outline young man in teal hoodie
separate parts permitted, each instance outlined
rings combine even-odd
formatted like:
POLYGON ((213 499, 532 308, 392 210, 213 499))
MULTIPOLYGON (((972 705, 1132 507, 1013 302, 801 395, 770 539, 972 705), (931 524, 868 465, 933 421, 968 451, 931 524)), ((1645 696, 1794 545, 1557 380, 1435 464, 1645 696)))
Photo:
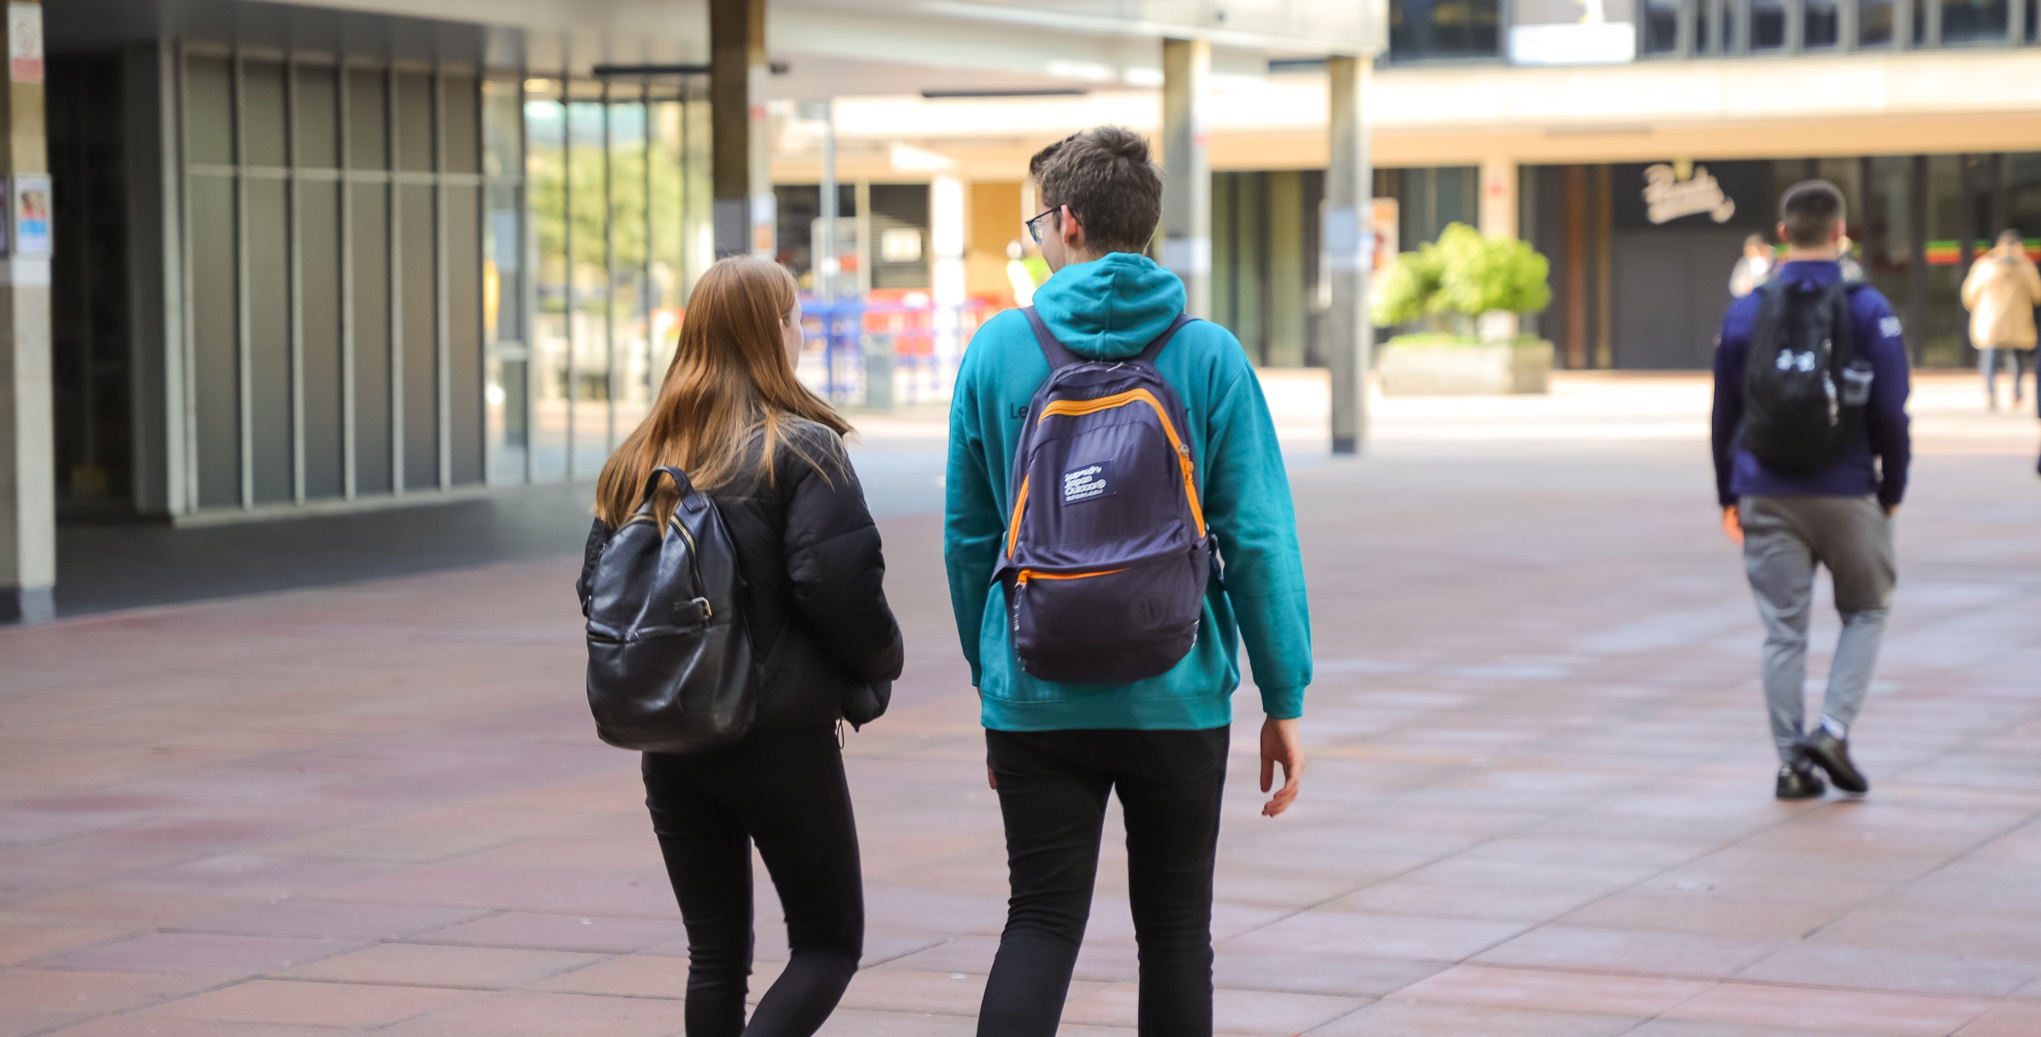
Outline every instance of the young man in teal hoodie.
MULTIPOLYGON (((953 607, 987 728, 988 777, 998 794, 1008 843, 1010 911, 981 1007, 979 1037, 1051 1037, 1056 1031, 1089 912, 1108 796, 1117 790, 1127 830, 1129 893, 1140 959, 1139 1032, 1143 1037, 1202 1037, 1212 1032, 1211 916, 1215 855, 1240 644, 1244 639, 1267 718, 1261 733, 1261 789, 1268 792, 1277 766, 1285 782, 1262 810, 1274 818, 1295 800, 1304 766, 1298 723, 1312 666, 1307 603, 1291 498, 1280 450, 1258 381, 1234 335, 1214 324, 1196 321, 1176 332, 1155 363, 1185 408, 1196 487, 1223 570, 1207 586, 1198 638, 1185 659, 1163 675, 1125 685, 1072 685, 1036 679, 1020 669, 1010 638, 1003 589, 993 581, 1012 504, 1011 472, 1031 400, 1051 369, 1023 313, 1009 310, 976 333, 960 368, 951 417, 944 549, 953 607)), ((1036 154, 1029 166, 1045 210, 1027 224, 1054 273, 1033 297, 1036 310, 1057 340, 1082 359, 1131 359, 1171 326, 1186 302, 1178 277, 1142 255, 1159 221, 1162 182, 1145 141, 1123 128, 1101 127, 1075 135, 1036 154)))

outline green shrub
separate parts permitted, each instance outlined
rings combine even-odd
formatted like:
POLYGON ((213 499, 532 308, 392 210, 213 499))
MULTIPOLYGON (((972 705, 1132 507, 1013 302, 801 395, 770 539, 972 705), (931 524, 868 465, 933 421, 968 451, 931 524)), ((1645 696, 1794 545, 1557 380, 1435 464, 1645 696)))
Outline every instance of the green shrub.
POLYGON ((1386 272, 1374 303, 1373 318, 1380 327, 1425 322, 1431 329, 1469 334, 1473 319, 1494 310, 1528 315, 1544 311, 1551 302, 1548 261, 1522 240, 1488 238, 1463 223, 1449 224, 1436 242, 1425 243, 1418 251, 1402 253, 1386 272))
POLYGON ((1403 253, 1389 266, 1376 293, 1373 317, 1378 327, 1418 322, 1430 316, 1429 304, 1439 291, 1442 270, 1437 249, 1427 242, 1420 251, 1403 253))

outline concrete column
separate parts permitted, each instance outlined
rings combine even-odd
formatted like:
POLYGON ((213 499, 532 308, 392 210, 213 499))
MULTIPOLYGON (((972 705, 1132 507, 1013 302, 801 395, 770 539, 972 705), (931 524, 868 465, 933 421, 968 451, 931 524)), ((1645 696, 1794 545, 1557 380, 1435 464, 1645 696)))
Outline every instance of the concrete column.
POLYGON ((1370 59, 1336 56, 1328 59, 1330 163, 1327 175, 1323 241, 1331 283, 1331 304, 1323 323, 1331 380, 1331 439, 1334 454, 1355 454, 1361 450, 1367 439, 1367 373, 1371 366, 1373 326, 1368 311, 1369 274, 1373 245, 1368 216, 1372 201, 1372 174, 1363 109, 1370 59))
POLYGON ((1211 178, 1205 110, 1211 46, 1203 40, 1163 40, 1163 161, 1166 176, 1162 215, 1164 264, 1179 275, 1186 287, 1188 313, 1197 317, 1211 316, 1211 178))
POLYGON ((862 299, 868 296, 872 290, 872 265, 876 251, 873 240, 873 222, 871 216, 871 182, 861 178, 854 182, 854 220, 856 244, 856 275, 855 284, 857 297, 862 299))
POLYGON ((932 293, 934 307, 934 348, 938 383, 946 381, 954 370, 962 348, 960 315, 968 297, 966 262, 969 223, 968 188, 964 182, 953 176, 938 176, 931 181, 929 196, 932 293))
POLYGON ((776 208, 770 179, 767 98, 770 73, 765 44, 765 0, 710 0, 711 69, 710 76, 715 249, 718 256, 746 253, 768 257, 775 255, 776 208))
MULTIPOLYGON (((56 553, 53 403, 48 197, 40 199, 44 222, 40 253, 21 254, 29 236, 18 226, 10 227, 7 256, 0 258, 0 361, 0 622, 38 622, 53 618, 56 553)), ((39 59, 30 69, 17 60, 0 86, 0 118, 6 121, 0 136, 0 171, 11 177, 46 177, 45 93, 39 59)), ((10 55, 42 52, 39 20, 9 16, 5 30, 10 55), (36 32, 38 39, 16 38, 23 32, 36 32)))
POLYGON ((819 201, 820 233, 811 245, 811 254, 814 258, 814 288, 822 300, 832 303, 838 296, 836 281, 840 268, 840 253, 836 232, 840 217, 839 202, 840 189, 837 176, 836 137, 832 100, 824 100, 818 104, 824 126, 822 170, 819 201))
POLYGON ((186 473, 185 357, 182 228, 176 139, 177 56, 170 41, 154 41, 129 48, 125 60, 125 106, 129 337, 132 372, 132 492, 137 513, 163 517, 189 512, 186 473))

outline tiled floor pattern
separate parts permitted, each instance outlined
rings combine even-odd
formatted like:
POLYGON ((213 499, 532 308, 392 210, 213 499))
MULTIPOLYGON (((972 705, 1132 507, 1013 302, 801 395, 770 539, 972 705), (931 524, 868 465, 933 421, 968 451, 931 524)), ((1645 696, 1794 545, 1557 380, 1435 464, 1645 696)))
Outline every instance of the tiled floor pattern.
MULTIPOLYGON (((1860 802, 1774 803, 1755 677, 1756 629, 1735 556, 1715 535, 1705 459, 1683 414, 1628 414, 1624 401, 1692 407, 1697 384, 1592 382, 1459 435, 1451 407, 1407 413, 1370 460, 1340 463, 1300 452, 1293 467, 1311 574, 1319 665, 1306 727, 1314 755, 1300 806, 1279 821, 1256 816, 1250 691, 1242 696, 1215 914, 1222 1032, 1330 1037, 2036 1037, 2041 1021, 2041 490, 2030 469, 2031 420, 1979 420, 1925 406, 1916 496, 1902 515, 1902 594, 1877 692, 1857 732, 1875 794, 1860 802), (1631 437, 1620 430, 1647 418, 1674 431, 1631 437)), ((268 1037, 373 1033, 404 1037, 658 1037, 679 1033, 685 943, 641 808, 632 757, 595 743, 582 708, 570 558, 559 558, 0 630, 0 1037, 268 1037)), ((895 714, 848 740, 869 884, 868 964, 826 1034, 948 1037, 967 1034, 1003 915, 1003 856, 971 695, 952 638, 932 516, 888 520, 892 589, 912 641, 895 714)), ((1132 1034, 1135 963, 1120 850, 1112 846, 1063 1033, 1132 1034)), ((770 910, 760 919, 758 986, 772 978, 785 944, 770 910)))

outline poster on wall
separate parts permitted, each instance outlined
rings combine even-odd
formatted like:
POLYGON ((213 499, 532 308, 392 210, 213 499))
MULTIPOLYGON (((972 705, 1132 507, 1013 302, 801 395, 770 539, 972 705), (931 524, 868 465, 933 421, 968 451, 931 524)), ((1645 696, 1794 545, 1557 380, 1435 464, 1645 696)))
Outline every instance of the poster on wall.
POLYGON ((1369 231, 1371 235, 1372 273, 1380 276, 1397 259, 1400 247, 1400 202, 1395 196, 1371 199, 1369 231))
POLYGON ((16 175, 10 186, 11 208, 11 254, 19 256, 46 256, 52 252, 51 203, 51 179, 46 175, 16 175))
POLYGON ((10 61, 10 80, 15 83, 38 84, 44 82, 44 62, 42 28, 42 12, 40 4, 11 0, 8 6, 8 45, 10 61))
POLYGON ((1580 65, 1629 63, 1637 58, 1636 0, 1516 0, 1507 37, 1508 60, 1515 65, 1580 65))

